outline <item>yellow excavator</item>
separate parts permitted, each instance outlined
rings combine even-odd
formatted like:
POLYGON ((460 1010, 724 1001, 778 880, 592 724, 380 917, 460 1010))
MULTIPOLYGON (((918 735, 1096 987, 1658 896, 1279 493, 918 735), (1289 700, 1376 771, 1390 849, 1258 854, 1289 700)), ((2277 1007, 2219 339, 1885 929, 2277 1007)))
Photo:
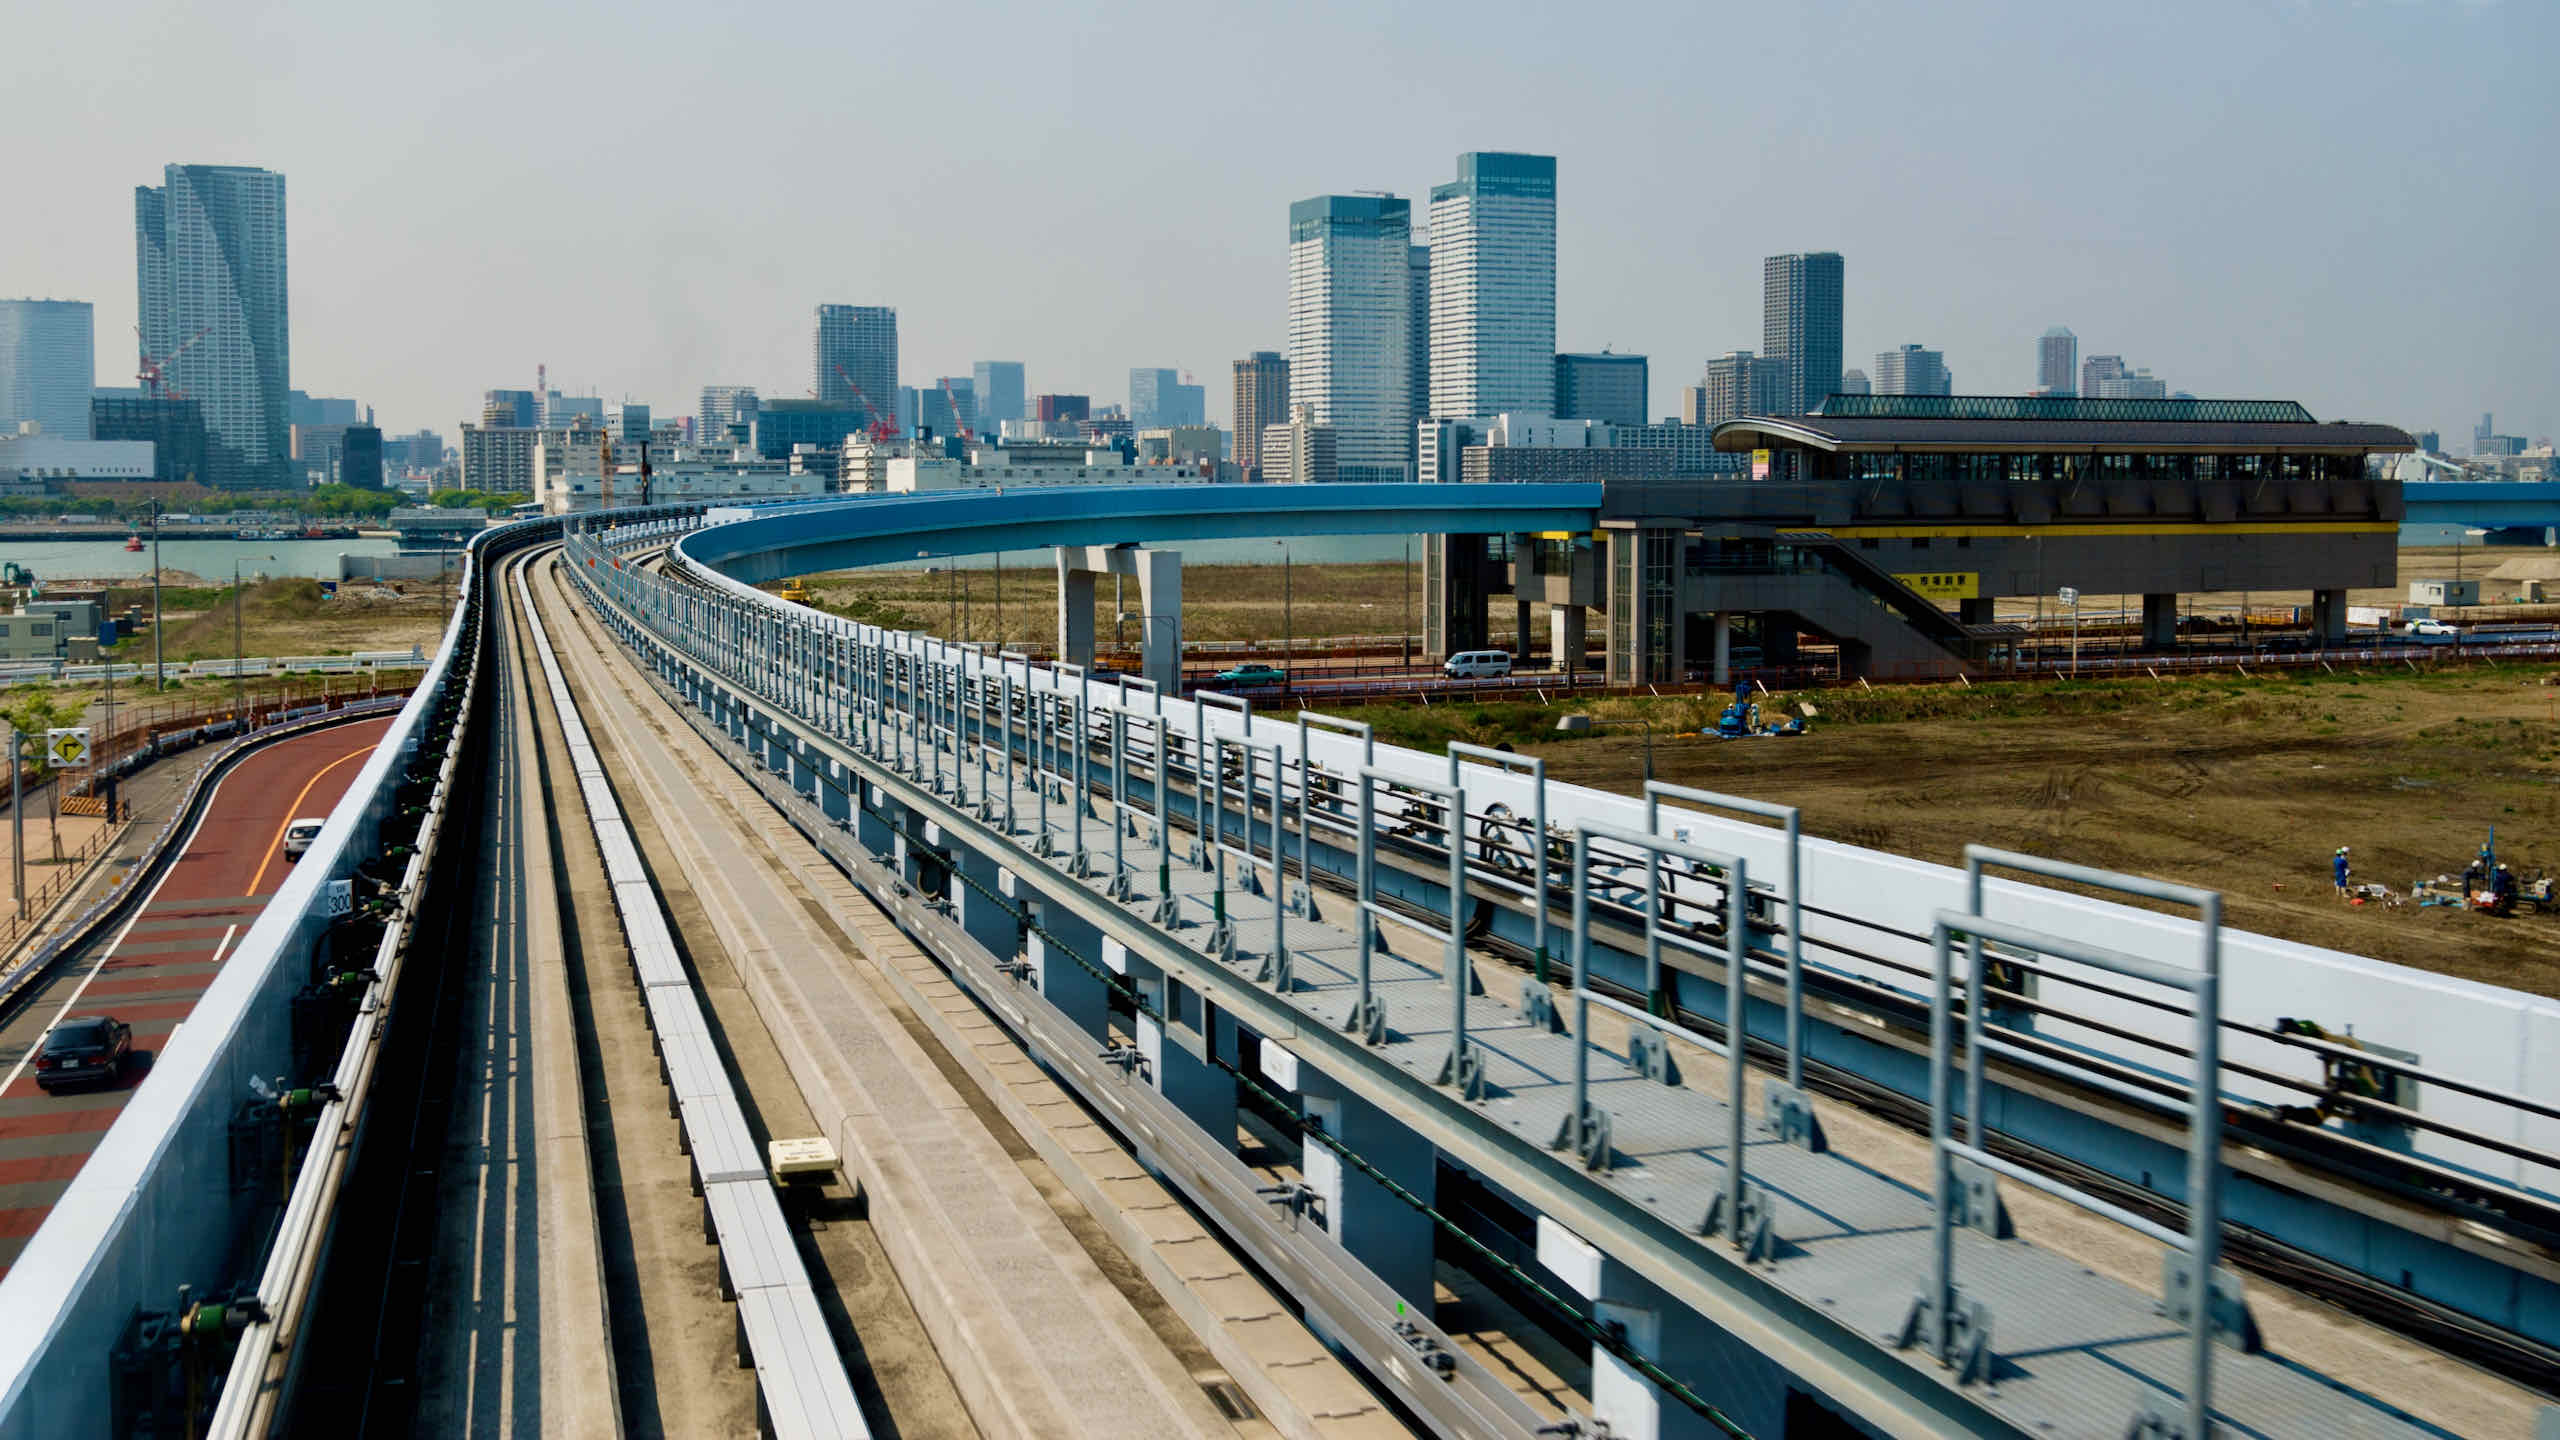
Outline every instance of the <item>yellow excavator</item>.
POLYGON ((800 579, 795 577, 785 583, 778 593, 779 598, 787 602, 806 606, 814 604, 812 593, 800 579))

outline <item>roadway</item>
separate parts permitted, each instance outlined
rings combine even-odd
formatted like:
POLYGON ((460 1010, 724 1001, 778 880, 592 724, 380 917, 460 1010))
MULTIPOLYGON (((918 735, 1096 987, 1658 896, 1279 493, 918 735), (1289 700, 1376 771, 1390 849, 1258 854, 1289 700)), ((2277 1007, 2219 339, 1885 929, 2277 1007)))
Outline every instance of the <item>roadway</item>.
POLYGON ((147 1074, 152 1053, 187 1017, 237 941, 291 872, 282 851, 283 831, 293 817, 328 815, 390 723, 383 717, 321 730, 270 745, 246 757, 219 782, 201 817, 141 908, 105 942, 69 956, 27 994, 0 1030, 0 1271, 13 1263, 147 1074), (73 1013, 114 1015, 133 1026, 134 1061, 125 1083, 56 1096, 41 1092, 30 1067, 35 1047, 54 1023, 73 1013))

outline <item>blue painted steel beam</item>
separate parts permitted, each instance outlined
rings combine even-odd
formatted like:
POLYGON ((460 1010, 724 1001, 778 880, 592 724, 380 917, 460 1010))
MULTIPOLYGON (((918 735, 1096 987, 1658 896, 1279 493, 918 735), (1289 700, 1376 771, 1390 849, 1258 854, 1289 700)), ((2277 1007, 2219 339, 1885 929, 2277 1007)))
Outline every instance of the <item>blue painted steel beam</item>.
POLYGON ((1596 525, 1602 490, 1599 484, 1503 484, 1169 485, 1018 487, 850 499, 840 504, 757 507, 746 521, 712 526, 683 538, 679 548, 689 557, 751 585, 795 575, 936 557, 1043 548, 1187 540, 1324 535, 1588 531, 1596 525))
POLYGON ((2405 508, 2403 524, 2460 524, 2483 528, 2542 528, 2560 526, 2560 482, 2437 481, 2403 483, 2402 491, 2405 508))

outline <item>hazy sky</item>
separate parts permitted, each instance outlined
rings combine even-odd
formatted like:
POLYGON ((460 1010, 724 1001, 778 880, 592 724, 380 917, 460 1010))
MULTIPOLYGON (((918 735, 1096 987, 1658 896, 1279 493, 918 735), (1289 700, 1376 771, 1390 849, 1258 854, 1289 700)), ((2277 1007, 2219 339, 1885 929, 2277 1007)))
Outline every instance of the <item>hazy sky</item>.
POLYGON ((906 384, 998 357, 1027 361, 1030 387, 1123 400, 1130 366, 1188 368, 1228 419, 1233 358, 1284 343, 1286 207, 1296 197, 1366 188, 1422 199, 1464 149, 1525 149, 1559 157, 1559 345, 1649 353, 1655 414, 1671 413, 1709 354, 1759 345, 1761 256, 1805 248, 1845 253, 1848 364, 1907 341, 1943 348, 1964 392, 2030 387, 2035 336, 2056 323, 2196 394, 2298 398, 2319 414, 2441 428, 2459 449, 2484 408, 2511 434, 2560 431, 2560 289, 2552 270, 2560 116, 2551 69, 2560 11, 2550 0, 1959 5, 1787 3, 1182 3, 666 4, 15 4, 0 41, 0 121, 12 160, 0 217, 0 293, 95 301, 101 384, 132 384, 135 291, 130 192, 172 161, 266 165, 288 176, 295 386, 373 403, 387 428, 456 431, 489 386, 528 388, 541 361, 557 385, 690 413, 705 382, 806 393, 814 303, 897 305, 906 384))

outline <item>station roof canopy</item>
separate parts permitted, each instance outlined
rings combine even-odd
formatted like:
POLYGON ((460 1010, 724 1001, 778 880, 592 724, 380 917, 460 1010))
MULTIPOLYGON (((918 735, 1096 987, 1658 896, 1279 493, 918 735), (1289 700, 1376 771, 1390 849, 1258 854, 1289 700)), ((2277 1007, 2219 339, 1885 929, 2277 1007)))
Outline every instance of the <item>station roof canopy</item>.
POLYGON ((2030 396, 1888 396, 1832 395, 1815 414, 1800 416, 1748 416, 1717 425, 1713 440, 1718 451, 1737 452, 1768 448, 1807 448, 1828 451, 2142 450, 2188 452, 2405 452, 2415 450, 2414 437, 2394 426, 2356 422, 2319 422, 2299 404, 2288 401, 2205 399, 2115 399, 2030 396))

